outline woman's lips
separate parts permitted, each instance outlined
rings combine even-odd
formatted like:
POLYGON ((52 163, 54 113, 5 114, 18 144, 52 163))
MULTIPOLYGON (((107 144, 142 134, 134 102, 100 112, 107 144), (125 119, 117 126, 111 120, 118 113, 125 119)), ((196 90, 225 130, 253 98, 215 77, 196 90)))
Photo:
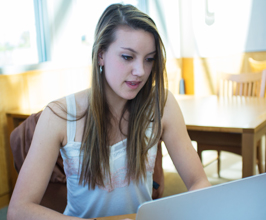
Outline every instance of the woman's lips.
POLYGON ((139 81, 126 81, 126 83, 128 86, 129 87, 132 89, 134 89, 138 88, 141 82, 139 81))

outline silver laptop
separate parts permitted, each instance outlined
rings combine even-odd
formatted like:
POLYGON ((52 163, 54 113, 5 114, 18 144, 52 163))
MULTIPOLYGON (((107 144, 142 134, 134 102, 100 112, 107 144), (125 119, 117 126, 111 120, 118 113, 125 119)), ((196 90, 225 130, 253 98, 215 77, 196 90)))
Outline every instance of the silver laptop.
POLYGON ((263 174, 257 175, 226 183, 198 190, 179 194, 143 203, 143 204, 139 206, 136 217, 136 220, 165 220, 163 219, 172 220, 239 220, 266 220, 266 173, 263 174))

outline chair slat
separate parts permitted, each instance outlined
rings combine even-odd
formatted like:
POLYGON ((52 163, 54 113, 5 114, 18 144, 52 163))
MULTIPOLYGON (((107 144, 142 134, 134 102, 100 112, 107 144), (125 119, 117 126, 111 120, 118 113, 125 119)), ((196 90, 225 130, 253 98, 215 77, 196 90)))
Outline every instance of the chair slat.
POLYGON ((266 77, 266 69, 265 72, 265 76, 261 73, 263 72, 253 73, 246 73, 238 74, 222 73, 219 79, 223 82, 217 85, 223 85, 218 89, 220 97, 221 96, 225 95, 228 96, 236 95, 243 96, 258 96, 264 97, 265 91, 266 77), (263 84, 263 80, 264 80, 264 89, 265 90, 261 91, 263 88, 259 85, 263 84), (265 77, 265 79, 262 80, 262 77, 265 77), (263 96, 262 95, 263 92, 263 96))
POLYGON ((252 89, 253 83, 251 82, 249 83, 247 83, 247 87, 248 93, 247 91, 247 96, 252 96, 253 94, 252 93, 252 89))
POLYGON ((240 86, 239 95, 242 96, 243 94, 243 88, 244 86, 241 82, 240 86))

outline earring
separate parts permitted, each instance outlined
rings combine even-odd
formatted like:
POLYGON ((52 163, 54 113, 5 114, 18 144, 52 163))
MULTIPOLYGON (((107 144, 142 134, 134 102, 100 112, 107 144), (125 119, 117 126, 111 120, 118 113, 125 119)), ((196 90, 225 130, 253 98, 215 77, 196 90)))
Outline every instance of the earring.
POLYGON ((102 66, 98 67, 100 68, 100 74, 102 74, 102 66))

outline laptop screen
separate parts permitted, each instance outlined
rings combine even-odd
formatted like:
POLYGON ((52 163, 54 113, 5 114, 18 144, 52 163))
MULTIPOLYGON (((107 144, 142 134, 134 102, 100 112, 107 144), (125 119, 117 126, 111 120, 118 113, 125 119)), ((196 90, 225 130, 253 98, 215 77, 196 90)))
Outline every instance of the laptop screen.
POLYGON ((172 220, 202 219, 207 220, 226 220, 230 219, 234 220, 239 219, 243 220, 244 219, 266 219, 266 173, 257 175, 230 182, 225 183, 202 189, 183 193, 172 196, 166 197, 156 200, 146 202, 139 206, 136 217, 136 220, 145 220, 149 219, 156 220, 161 220, 163 219, 172 220))

